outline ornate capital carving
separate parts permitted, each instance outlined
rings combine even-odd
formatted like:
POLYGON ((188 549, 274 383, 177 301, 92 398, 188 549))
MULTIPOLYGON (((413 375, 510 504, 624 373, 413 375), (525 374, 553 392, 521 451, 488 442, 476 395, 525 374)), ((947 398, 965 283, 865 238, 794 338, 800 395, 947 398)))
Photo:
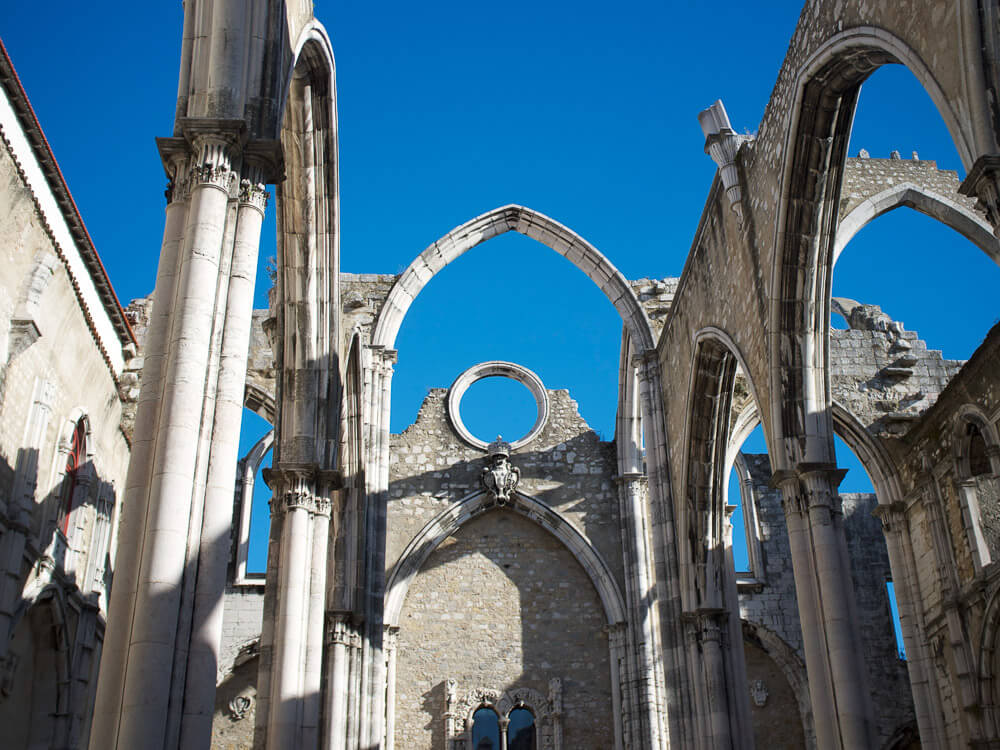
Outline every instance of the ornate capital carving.
POLYGON ((245 178, 240 181, 239 194, 238 196, 240 203, 247 204, 256 208, 263 213, 266 208, 270 195, 267 191, 264 183, 255 183, 245 178))
POLYGON ((977 159, 959 188, 959 194, 977 198, 977 207, 985 213, 988 220, 993 226, 995 236, 1000 237, 1000 154, 984 154, 977 159))
POLYGON ((330 498, 326 495, 340 480, 340 472, 320 470, 313 464, 301 464, 285 463, 264 471, 264 480, 274 493, 270 502, 271 513, 282 513, 302 508, 314 514, 330 517, 332 506, 330 498))
POLYGON ((903 531, 907 522, 907 518, 904 503, 898 501, 893 503, 885 505, 879 505, 872 511, 872 515, 880 519, 885 533, 903 531))
POLYGON ((770 485, 778 488, 782 491, 785 513, 807 514, 812 508, 827 508, 831 514, 842 513, 841 499, 836 490, 847 471, 837 468, 835 464, 819 463, 801 463, 793 470, 781 470, 773 474, 770 485))
POLYGON ((338 645, 346 647, 352 645, 352 637, 355 633, 354 628, 351 622, 351 612, 336 611, 338 612, 327 612, 325 634, 327 645, 338 645))

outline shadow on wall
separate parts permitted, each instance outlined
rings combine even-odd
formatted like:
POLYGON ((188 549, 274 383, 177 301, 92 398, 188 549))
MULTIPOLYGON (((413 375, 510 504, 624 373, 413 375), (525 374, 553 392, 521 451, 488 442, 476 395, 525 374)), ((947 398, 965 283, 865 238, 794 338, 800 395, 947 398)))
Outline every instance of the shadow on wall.
MULTIPOLYGON (((523 688, 530 690, 541 705, 533 706, 537 718, 546 713, 552 679, 561 679, 566 708, 565 746, 597 749, 613 746, 612 688, 605 610, 587 573, 569 550, 553 534, 514 511, 502 508, 490 510, 466 522, 431 554, 411 584, 400 615, 395 719, 397 746, 425 745, 429 729, 434 746, 444 746, 445 681, 456 679, 456 731, 461 732, 468 715, 486 701, 489 691, 503 692, 523 688)), ((543 724, 537 730, 543 735, 549 728, 543 724)))

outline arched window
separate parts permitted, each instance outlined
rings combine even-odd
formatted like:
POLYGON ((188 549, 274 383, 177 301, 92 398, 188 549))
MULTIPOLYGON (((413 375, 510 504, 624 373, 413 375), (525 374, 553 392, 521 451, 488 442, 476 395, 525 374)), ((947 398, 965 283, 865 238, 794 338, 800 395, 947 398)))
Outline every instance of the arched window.
POLYGON ((536 735, 534 715, 527 708, 514 708, 509 715, 509 723, 507 729, 507 750, 536 750, 536 735))
POLYGON ((966 433, 968 441, 968 448, 969 472, 971 477, 987 475, 992 474, 989 458, 987 454, 987 446, 986 441, 979 426, 973 422, 968 422, 966 429, 966 433))
POLYGON ((74 496, 76 489, 80 483, 80 471, 86 459, 86 427, 85 418, 81 417, 77 422, 73 432, 66 463, 62 486, 60 506, 61 519, 59 525, 64 535, 68 535, 69 518, 73 509, 74 496))
POLYGON ((472 750, 500 750, 501 746, 500 741, 499 718, 495 711, 486 707, 481 707, 473 715, 472 739, 471 746, 472 750))

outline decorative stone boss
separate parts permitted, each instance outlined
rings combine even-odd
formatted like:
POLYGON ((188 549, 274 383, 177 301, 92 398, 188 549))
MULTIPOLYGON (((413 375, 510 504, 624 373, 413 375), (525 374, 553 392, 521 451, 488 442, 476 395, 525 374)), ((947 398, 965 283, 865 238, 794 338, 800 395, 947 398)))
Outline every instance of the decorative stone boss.
POLYGON ((498 435, 497 439, 488 445, 488 453, 487 464, 483 469, 480 477, 483 488, 492 495, 498 505, 504 505, 508 503, 519 482, 520 471, 509 462, 511 446, 498 435))

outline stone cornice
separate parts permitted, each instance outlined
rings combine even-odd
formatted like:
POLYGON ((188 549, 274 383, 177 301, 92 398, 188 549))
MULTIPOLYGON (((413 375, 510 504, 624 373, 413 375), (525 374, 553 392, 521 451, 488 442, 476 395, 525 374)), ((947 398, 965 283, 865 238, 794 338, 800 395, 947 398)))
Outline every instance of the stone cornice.
MULTIPOLYGON (((59 220, 63 223, 87 271, 97 296, 121 347, 136 343, 134 335, 91 238, 40 125, 4 47, 0 41, 0 82, 14 115, 60 214, 59 220)), ((42 223, 69 275, 88 324, 115 378, 118 374, 117 357, 112 357, 100 338, 100 329, 88 304, 81 282, 71 270, 72 264, 66 254, 66 248, 58 241, 52 223, 55 217, 47 216, 40 203, 36 191, 42 186, 32 185, 7 133, 0 133, 21 177, 30 188, 37 212, 42 217, 42 223)))

